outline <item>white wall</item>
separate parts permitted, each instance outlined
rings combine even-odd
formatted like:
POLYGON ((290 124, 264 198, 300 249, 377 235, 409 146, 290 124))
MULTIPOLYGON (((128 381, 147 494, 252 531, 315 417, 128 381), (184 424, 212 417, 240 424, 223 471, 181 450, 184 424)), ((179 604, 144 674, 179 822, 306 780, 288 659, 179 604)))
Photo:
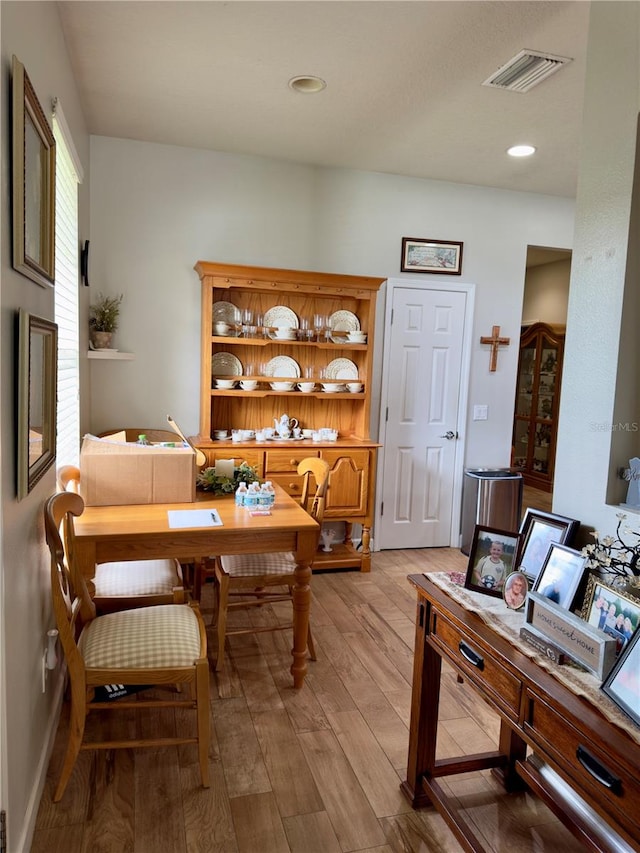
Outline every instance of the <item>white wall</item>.
MULTIPOLYGON (((608 484, 613 484, 616 467, 626 465, 631 442, 625 442, 625 456, 614 459, 611 454, 613 424, 618 422, 639 423, 638 396, 637 274, 640 249, 637 208, 634 221, 631 216, 640 93, 640 4, 636 3, 591 3, 590 27, 583 125, 583 142, 573 254, 555 476, 553 509, 611 534, 616 529, 615 508, 606 506, 608 484), (629 318, 625 337, 619 340, 626 284, 629 309, 636 312, 629 318), (618 385, 618 402, 614 411, 614 399, 618 385)), ((640 455, 638 432, 631 436, 636 455, 640 455)), ((618 482, 618 500, 626 494, 626 484, 618 482)))
POLYGON ((526 273, 522 323, 541 322, 566 325, 571 265, 570 259, 531 267, 526 273))
MULTIPOLYGON (((28 851, 47 761, 48 736, 55 727, 56 699, 60 698, 58 674, 50 678, 47 694, 41 693, 41 664, 46 632, 52 626, 49 555, 44 542, 42 511, 44 499, 55 490, 55 474, 52 468, 21 503, 16 500, 15 473, 16 446, 14 392, 17 367, 15 357, 15 317, 18 307, 52 320, 54 316, 54 289, 43 288, 11 268, 11 170, 9 100, 12 53, 23 63, 47 117, 51 119, 51 99, 59 96, 87 177, 89 143, 59 23, 57 4, 48 2, 3 2, 0 8, 2 44, 2 202, 0 300, 0 339, 2 371, 0 377, 0 427, 2 523, 1 539, 0 594, 0 656, 4 658, 4 682, 0 691, 0 716, 5 736, 0 744, 0 761, 4 782, 1 806, 8 811, 8 851, 28 851)), ((80 194, 80 221, 89 231, 86 221, 88 176, 80 194)))
MULTIPOLYGON (((198 431, 200 281, 191 267, 199 259, 398 278, 402 236, 417 236, 464 241, 462 282, 477 285, 470 403, 489 404, 489 421, 469 424, 467 465, 508 465, 527 244, 570 247, 573 233, 573 204, 571 200, 347 170, 313 169, 259 158, 95 137, 91 141, 91 289, 124 294, 121 326, 115 346, 136 352, 134 362, 92 362, 91 429, 97 432, 116 425, 161 426, 170 412, 189 435, 198 431), (497 373, 489 373, 489 351, 478 342, 497 323, 513 343, 499 354, 497 373)), ((450 277, 427 275, 425 281, 450 281, 450 277)))

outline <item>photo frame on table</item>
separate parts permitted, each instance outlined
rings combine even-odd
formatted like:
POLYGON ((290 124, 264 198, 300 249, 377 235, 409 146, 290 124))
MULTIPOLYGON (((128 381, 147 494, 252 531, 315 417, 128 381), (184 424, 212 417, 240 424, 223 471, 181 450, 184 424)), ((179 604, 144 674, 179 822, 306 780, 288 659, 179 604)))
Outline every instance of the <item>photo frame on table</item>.
POLYGON ((507 577, 503 586, 503 596, 505 603, 509 609, 518 610, 524 607, 529 586, 529 580, 523 572, 517 571, 512 571, 507 577))
POLYGON ((513 571, 519 542, 519 533, 478 525, 476 525, 469 555, 469 559, 465 582, 465 588, 496 597, 502 597, 504 584, 508 575, 513 571))
POLYGON ((615 639, 617 655, 623 652, 640 626, 640 589, 637 597, 627 590, 619 590, 605 583, 601 578, 594 574, 590 574, 580 617, 615 639))
POLYGON ((42 286, 53 286, 55 274, 55 168, 56 146, 53 134, 24 67, 17 57, 13 56, 12 67, 12 186, 13 208, 13 268, 42 286))
POLYGON ((455 241, 446 241, 429 239, 402 237, 401 271, 408 272, 433 273, 455 275, 461 275, 463 243, 455 241))
POLYGON ((521 542, 516 567, 520 571, 524 572, 532 584, 536 581, 548 552, 550 544, 555 543, 570 546, 579 527, 579 520, 573 519, 531 508, 527 508, 520 526, 521 542))
POLYGON ((621 654, 602 685, 602 689, 636 724, 640 726, 640 632, 636 632, 634 636, 625 649, 621 654))
POLYGON ((19 501, 26 496, 54 462, 56 455, 57 353, 57 325, 50 321, 33 315, 21 309, 18 315, 18 398, 17 471, 17 493, 19 501))
POLYGON ((585 570, 588 559, 579 552, 564 545, 552 543, 533 587, 534 591, 565 609, 570 610, 585 570))

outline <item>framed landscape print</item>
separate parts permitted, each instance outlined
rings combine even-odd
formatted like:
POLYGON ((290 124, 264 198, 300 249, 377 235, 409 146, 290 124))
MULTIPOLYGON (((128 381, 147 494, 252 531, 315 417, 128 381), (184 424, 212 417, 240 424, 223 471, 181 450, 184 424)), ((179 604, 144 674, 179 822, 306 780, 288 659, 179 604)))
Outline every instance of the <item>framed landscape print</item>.
POLYGON ((414 238, 402 238, 401 271, 408 272, 434 273, 454 275, 461 275, 461 270, 463 242, 414 238))

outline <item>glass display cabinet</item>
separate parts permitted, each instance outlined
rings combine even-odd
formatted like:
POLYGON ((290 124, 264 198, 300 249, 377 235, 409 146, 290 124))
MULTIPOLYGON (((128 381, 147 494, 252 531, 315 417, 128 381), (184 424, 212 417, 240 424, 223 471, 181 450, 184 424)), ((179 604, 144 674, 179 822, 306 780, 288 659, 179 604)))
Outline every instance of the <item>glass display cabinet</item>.
POLYGON ((564 326, 537 323, 522 329, 517 379, 513 435, 513 466, 523 474, 525 484, 548 492, 552 490, 553 480, 557 425, 565 330, 564 326))

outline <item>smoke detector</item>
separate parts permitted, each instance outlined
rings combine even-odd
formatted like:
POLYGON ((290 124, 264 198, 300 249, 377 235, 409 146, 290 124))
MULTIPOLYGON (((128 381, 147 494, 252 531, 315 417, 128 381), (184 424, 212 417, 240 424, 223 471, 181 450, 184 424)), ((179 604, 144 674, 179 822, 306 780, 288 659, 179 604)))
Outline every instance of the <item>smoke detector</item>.
POLYGON ((483 82, 482 85, 511 91, 526 92, 573 60, 569 58, 524 49, 520 52, 483 82))

